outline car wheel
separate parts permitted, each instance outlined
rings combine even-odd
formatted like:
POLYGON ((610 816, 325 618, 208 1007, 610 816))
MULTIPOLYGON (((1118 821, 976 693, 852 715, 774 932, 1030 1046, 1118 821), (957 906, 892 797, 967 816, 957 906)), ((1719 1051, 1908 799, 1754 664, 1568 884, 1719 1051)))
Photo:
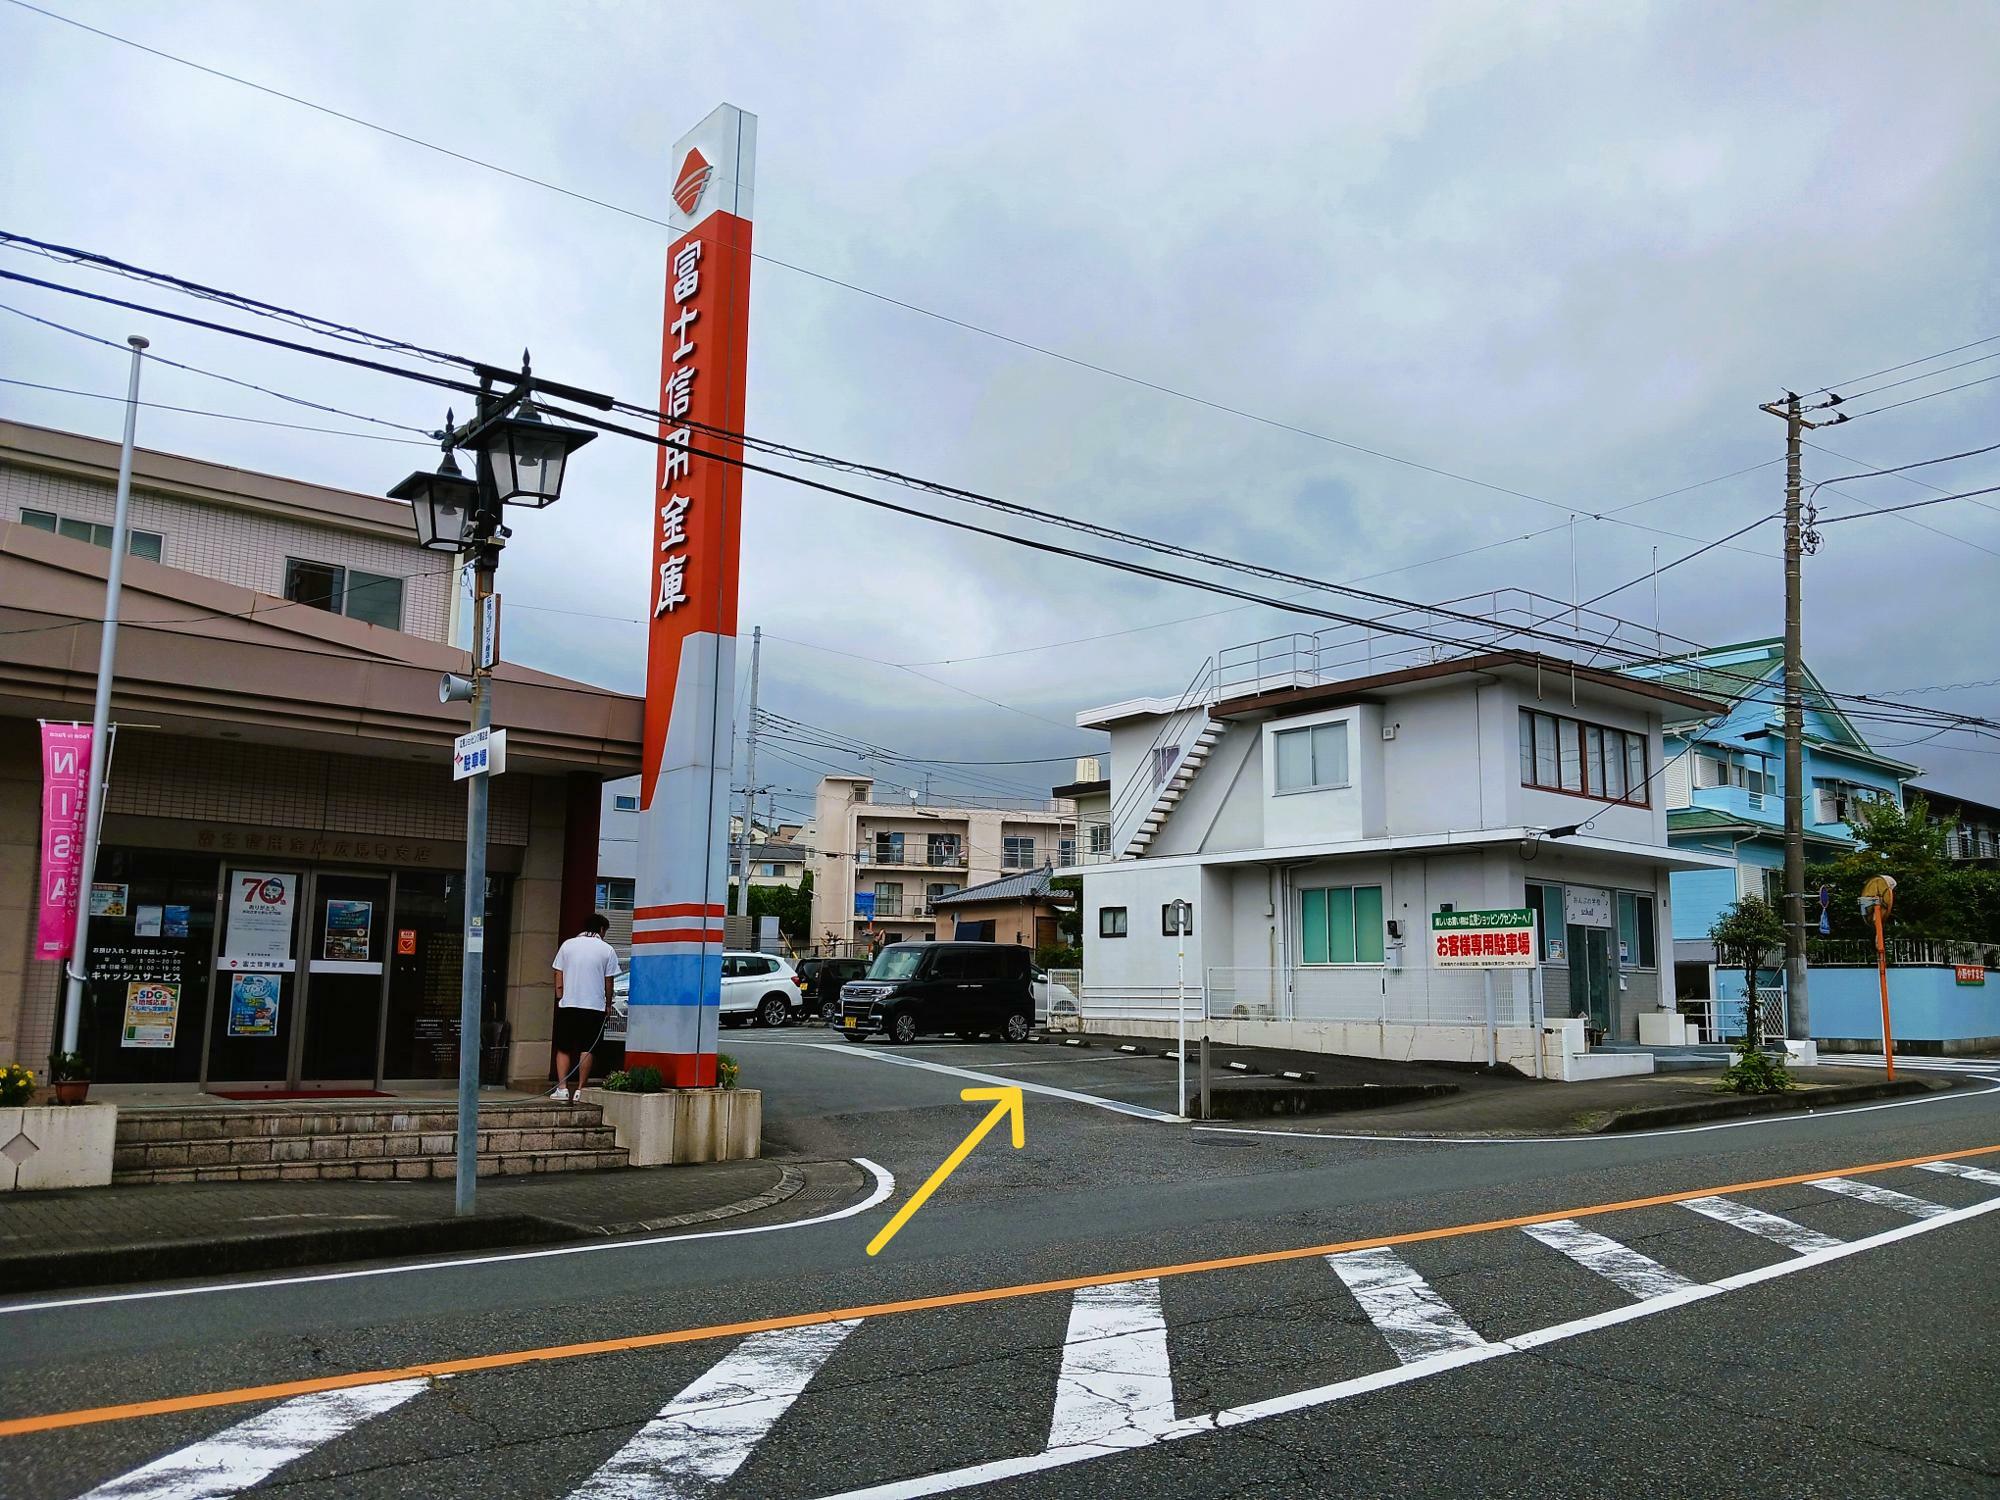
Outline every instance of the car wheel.
POLYGON ((840 1008, 838 1003, 830 1001, 822 1004, 820 1012, 822 1022, 828 1026, 837 1026, 840 1021, 840 1008))
POLYGON ((1011 1042, 1026 1042, 1032 1029, 1032 1021, 1029 1015, 1023 1012, 1014 1012, 1007 1017, 1004 1029, 1005 1038, 1011 1042))
POLYGON ((889 1037, 892 1042, 901 1045, 912 1044, 918 1037, 918 1025, 916 1017, 912 1012, 905 1010, 894 1014, 889 1024, 889 1037))
POLYGON ((783 995, 773 994, 765 997, 761 1003, 757 1013, 757 1022, 768 1028, 782 1027, 789 1020, 790 1008, 787 1000, 783 995))

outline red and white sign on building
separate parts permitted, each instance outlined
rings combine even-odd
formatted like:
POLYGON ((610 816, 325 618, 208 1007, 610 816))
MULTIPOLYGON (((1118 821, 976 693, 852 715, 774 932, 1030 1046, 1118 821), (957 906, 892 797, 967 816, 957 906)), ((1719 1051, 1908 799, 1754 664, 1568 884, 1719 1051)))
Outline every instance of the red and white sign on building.
POLYGON ((659 402, 662 442, 650 515, 649 638, 627 1052, 628 1064, 656 1066, 670 1087, 709 1086, 716 1082, 736 644, 741 502, 742 456, 756 118, 725 104, 674 145, 671 222, 677 233, 668 250, 659 402))
POLYGON ((90 726, 42 721, 41 728, 44 792, 41 828, 39 906, 35 955, 38 959, 62 961, 68 957, 75 938, 84 837, 85 810, 93 732, 90 726))

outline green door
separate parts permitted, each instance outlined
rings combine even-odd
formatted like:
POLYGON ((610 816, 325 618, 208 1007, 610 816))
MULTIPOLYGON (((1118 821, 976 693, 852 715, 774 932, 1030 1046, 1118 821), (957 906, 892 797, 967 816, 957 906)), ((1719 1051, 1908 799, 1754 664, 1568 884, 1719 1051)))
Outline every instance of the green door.
POLYGON ((1609 1033, 1612 971, 1611 933, 1610 928, 1573 926, 1568 927, 1569 973, 1572 1014, 1586 1017, 1589 1028, 1609 1033))

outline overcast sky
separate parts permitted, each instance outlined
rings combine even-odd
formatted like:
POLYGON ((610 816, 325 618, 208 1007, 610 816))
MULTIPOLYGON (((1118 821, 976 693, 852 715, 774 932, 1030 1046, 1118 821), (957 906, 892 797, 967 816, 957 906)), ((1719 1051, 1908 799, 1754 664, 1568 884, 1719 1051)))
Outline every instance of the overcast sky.
MULTIPOLYGON (((2000 10, 1989 2, 1916 4, 707 6, 388 3, 130 5, 48 0, 51 10, 604 201, 664 218, 676 136, 723 100, 760 117, 756 244, 766 256, 882 294, 876 298, 765 260, 754 271, 748 428, 753 432, 1312 575, 1432 601, 1508 586, 1571 597, 1570 513, 1585 599, 1781 506, 1781 464, 1640 505, 1634 502, 1782 457, 1783 427, 1757 405, 2000 333, 2000 113, 1992 105, 2000 10), (883 301, 889 297, 1128 376, 1126 381, 883 301), (1450 478, 1341 446, 1349 443, 1482 482, 1450 478)), ((540 374, 643 399, 657 374, 665 231, 0 4, 2 224, 501 364, 531 345, 540 374)), ((747 484, 741 624, 766 627, 762 699, 772 710, 923 756, 983 760, 1091 752, 1102 739, 1067 727, 1078 707, 1182 687, 1214 650, 1324 623, 1039 555, 752 476, 747 484)), ((1997 496, 1830 527, 1806 571, 1806 658, 1830 687, 1878 693, 2000 678, 2000 509, 1997 496)), ((605 437, 579 455, 560 508, 521 519, 502 574, 511 656, 635 691, 642 676, 651 449, 605 437)), ((443 405, 421 388, 14 286, 0 300, 114 339, 144 331, 157 353, 370 415, 432 427, 443 405)), ((143 444, 375 493, 428 459, 421 447, 144 411, 143 444)), ((1663 628, 1708 643, 1779 634, 1783 616, 1777 526, 1770 524, 1659 579, 1663 628)), ((2000 443, 2000 380, 1851 422, 1805 454, 1810 480, 2000 443)), ((0 313, 0 376, 101 392, 122 390, 122 356, 0 313)), ((2000 745, 1891 725, 1865 731, 1948 787, 2000 801, 2000 745)), ((363 430, 158 365, 144 395, 176 405, 363 430)), ((6 416, 116 437, 116 404, 0 385, 6 416)), ((1999 342, 1919 368, 1996 358, 1885 391, 1855 411, 2000 372, 1999 342)), ((1822 495, 1824 517, 1937 493, 1886 477, 1822 495)), ((1952 491, 2000 482, 2000 453, 1915 475, 1952 491)), ((1992 683, 1907 700, 2000 717, 1992 683)), ((151 296, 7 252, 5 268, 151 296)), ((1645 582, 1605 604, 1651 628, 1654 594, 1645 582)), ((1054 763, 984 773, 1042 790, 1068 773, 1054 763)), ((767 760, 759 779, 807 789, 818 767, 767 760)))

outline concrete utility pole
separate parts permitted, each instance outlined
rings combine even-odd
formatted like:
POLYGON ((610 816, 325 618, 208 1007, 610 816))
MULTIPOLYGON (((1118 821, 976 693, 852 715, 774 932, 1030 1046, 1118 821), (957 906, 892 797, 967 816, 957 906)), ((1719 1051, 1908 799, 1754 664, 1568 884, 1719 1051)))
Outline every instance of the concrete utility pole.
POLYGON ((756 761, 758 730, 758 710, 761 645, 761 626, 753 627, 753 641, 746 751, 746 766, 742 832, 737 848, 738 878, 731 909, 740 914, 748 911, 749 848, 753 835, 756 792, 756 761))
POLYGON ((1787 421, 1784 529, 1784 577, 1785 599, 1783 718, 1784 745, 1784 848, 1782 914, 1785 933, 1786 1033, 1790 1039, 1803 1040, 1811 1036, 1807 986, 1804 849, 1803 834, 1803 682, 1801 606, 1801 561, 1804 530, 1801 518, 1801 434, 1820 425, 1804 418, 1798 394, 1788 392, 1785 401, 1765 404, 1760 408, 1787 421))

